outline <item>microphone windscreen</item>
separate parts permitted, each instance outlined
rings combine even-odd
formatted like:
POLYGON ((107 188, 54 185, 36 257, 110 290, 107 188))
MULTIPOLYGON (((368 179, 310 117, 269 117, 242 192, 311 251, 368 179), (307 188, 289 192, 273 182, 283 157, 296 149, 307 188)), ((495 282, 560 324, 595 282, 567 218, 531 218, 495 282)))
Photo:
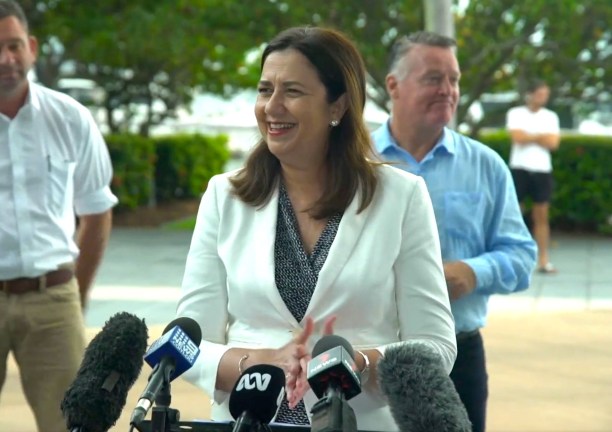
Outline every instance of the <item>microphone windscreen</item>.
POLYGON ((162 334, 165 334, 169 331, 175 327, 180 327, 191 340, 198 346, 201 342, 202 336, 201 329, 199 325, 194 319, 187 317, 179 317, 170 322, 164 329, 162 334))
POLYGON ((105 324, 101 331, 95 336, 87 347, 81 364, 75 379, 65 394, 61 406, 68 430, 78 427, 89 432, 106 432, 116 423, 126 402, 128 392, 140 373, 143 364, 142 358, 147 346, 148 332, 144 320, 123 311, 111 317, 105 324))
POLYGON ((451 380, 445 370, 440 356, 431 348, 421 343, 404 343, 391 346, 386 349, 384 356, 379 361, 377 367, 378 378, 381 390, 387 397, 393 418, 400 430, 408 432, 471 432, 471 425, 467 413, 451 380))
POLYGON ((229 410, 234 419, 238 419, 245 411, 249 413, 252 418, 264 424, 268 424, 274 417, 284 397, 285 375, 282 369, 271 365, 259 364, 261 365, 255 365, 245 370, 238 380, 230 395, 229 404, 229 410))
POLYGON ((169 323, 163 331, 163 335, 152 344, 147 351, 144 357, 145 362, 153 368, 162 361, 163 358, 168 357, 172 359, 174 363, 174 369, 170 376, 170 382, 176 378, 193 366, 200 352, 199 347, 201 340, 201 329, 198 323, 193 319, 186 317, 182 317, 176 319, 169 323))
POLYGON ((332 334, 333 335, 326 335, 320 338, 315 345, 312 352, 312 357, 316 357, 326 351, 339 346, 343 347, 350 356, 350 357, 354 359, 354 351, 352 345, 344 338, 340 336, 332 334))

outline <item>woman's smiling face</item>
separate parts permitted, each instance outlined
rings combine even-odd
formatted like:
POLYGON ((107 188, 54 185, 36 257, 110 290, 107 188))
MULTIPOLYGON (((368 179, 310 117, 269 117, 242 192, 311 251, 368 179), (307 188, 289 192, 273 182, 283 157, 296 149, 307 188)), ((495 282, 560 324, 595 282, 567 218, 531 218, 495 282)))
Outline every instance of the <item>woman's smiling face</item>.
POLYGON ((301 165, 318 162, 326 158, 331 120, 341 120, 335 117, 337 103, 329 103, 326 89, 315 68, 305 56, 293 48, 270 53, 264 63, 258 89, 258 95, 255 107, 255 113, 260 131, 270 150, 282 162, 301 165))

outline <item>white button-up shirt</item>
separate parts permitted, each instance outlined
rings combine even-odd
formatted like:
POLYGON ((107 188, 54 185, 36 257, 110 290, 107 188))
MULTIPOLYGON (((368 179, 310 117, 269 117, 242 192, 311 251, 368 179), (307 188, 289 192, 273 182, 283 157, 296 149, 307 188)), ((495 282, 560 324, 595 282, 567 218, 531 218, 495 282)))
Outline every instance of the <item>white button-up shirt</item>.
POLYGON ((83 106, 68 96, 30 82, 29 93, 25 104, 12 120, 0 113, 0 281, 20 277, 35 277, 55 269, 61 264, 74 261, 78 255, 78 248, 74 240, 75 228, 75 214, 80 215, 103 213, 118 202, 109 187, 112 177, 112 168, 109 154, 102 136, 90 112, 83 106))

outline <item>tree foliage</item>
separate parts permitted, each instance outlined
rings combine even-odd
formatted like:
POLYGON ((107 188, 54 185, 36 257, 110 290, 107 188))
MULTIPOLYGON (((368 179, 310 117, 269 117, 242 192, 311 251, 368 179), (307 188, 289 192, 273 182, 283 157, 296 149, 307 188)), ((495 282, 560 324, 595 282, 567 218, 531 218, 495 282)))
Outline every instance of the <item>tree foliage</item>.
MULTIPOLYGON (((297 25, 318 25, 335 27, 347 33, 359 47, 368 68, 371 98, 383 108, 388 105, 384 83, 390 47, 397 37, 424 28, 423 0, 263 0, 250 2, 242 0, 144 0, 89 2, 78 0, 30 0, 22 2, 30 18, 32 30, 43 42, 37 71, 41 80, 52 87, 56 84, 62 65, 70 64, 75 75, 93 80, 103 87, 107 96, 104 105, 112 121, 114 112, 130 113, 132 106, 146 106, 140 129, 146 135, 150 127, 173 115, 178 107, 189 104, 195 90, 227 95, 255 85, 259 72, 259 52, 263 44, 282 29, 297 25)), ((611 93, 612 34, 608 25, 612 20, 612 9, 609 0, 556 0, 553 7, 549 0, 472 0, 464 10, 455 9, 459 59, 462 69, 462 103, 458 111, 458 122, 464 121, 468 106, 486 93, 518 89, 530 77, 537 76, 549 81, 556 97, 597 98, 611 93)), ((124 124, 110 124, 116 130, 124 128, 124 124)))
POLYGON ((609 78, 612 72, 612 34, 607 23, 612 19, 612 8, 608 0, 556 0, 553 8, 548 0, 515 1, 511 0, 481 0, 471 1, 464 15, 457 20, 458 57, 464 73, 462 87, 466 97, 458 112, 458 118, 463 119, 470 104, 486 92, 514 90, 523 91, 527 81, 535 77, 546 80, 553 90, 553 98, 576 102, 580 100, 586 102, 612 96, 612 83, 609 78))

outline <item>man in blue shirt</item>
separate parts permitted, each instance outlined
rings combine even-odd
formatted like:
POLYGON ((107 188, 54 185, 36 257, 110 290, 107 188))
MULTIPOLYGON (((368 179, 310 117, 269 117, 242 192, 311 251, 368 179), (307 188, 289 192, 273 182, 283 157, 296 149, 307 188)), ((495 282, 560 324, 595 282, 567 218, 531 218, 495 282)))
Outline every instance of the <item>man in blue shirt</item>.
POLYGON ((424 178, 433 202, 441 242, 446 282, 456 323, 458 354, 451 377, 468 412, 474 431, 484 431, 488 391, 486 366, 483 342, 479 329, 486 324, 488 297, 496 293, 507 294, 527 289, 536 260, 536 246, 523 221, 510 172, 502 158, 485 145, 446 128, 454 115, 459 98, 460 69, 453 48, 456 44, 453 39, 429 32, 419 32, 396 42, 386 85, 393 104, 390 120, 373 133, 374 146, 384 159, 395 162, 396 166, 424 178))

